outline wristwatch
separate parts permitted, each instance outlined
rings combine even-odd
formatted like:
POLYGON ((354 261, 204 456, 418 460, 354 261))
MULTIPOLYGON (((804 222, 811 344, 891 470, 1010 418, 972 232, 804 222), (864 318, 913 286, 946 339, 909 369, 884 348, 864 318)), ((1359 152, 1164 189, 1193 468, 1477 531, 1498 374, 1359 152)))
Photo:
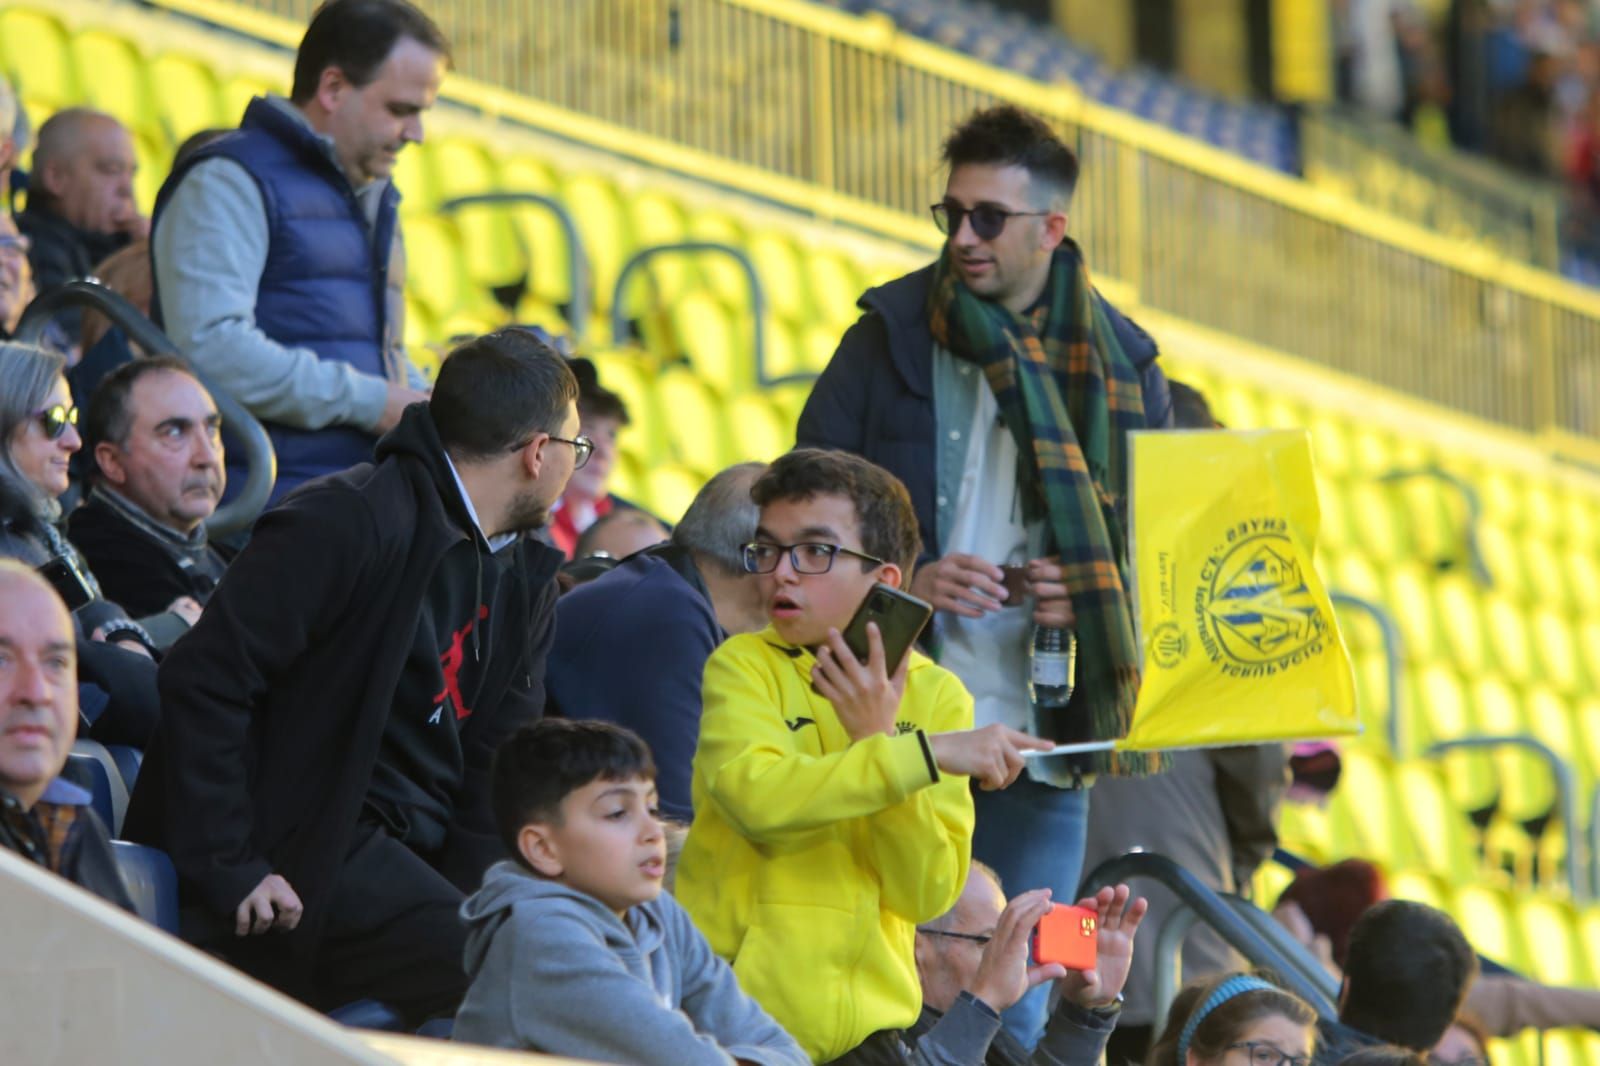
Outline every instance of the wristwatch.
POLYGON ((1099 1006, 1084 1008, 1088 1013, 1102 1019, 1114 1019, 1119 1016, 1124 1004, 1124 996, 1119 992, 1112 1000, 1099 1006))

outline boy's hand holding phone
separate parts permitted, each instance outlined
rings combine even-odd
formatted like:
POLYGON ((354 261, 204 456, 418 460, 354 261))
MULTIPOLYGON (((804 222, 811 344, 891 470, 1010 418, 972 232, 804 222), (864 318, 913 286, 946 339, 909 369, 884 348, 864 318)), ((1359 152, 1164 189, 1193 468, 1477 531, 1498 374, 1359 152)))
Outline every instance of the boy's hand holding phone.
POLYGON ((1055 747, 1054 743, 996 723, 979 729, 930 735, 928 739, 936 762, 942 772, 966 775, 975 778, 983 790, 997 790, 1010 786, 1024 767, 1023 751, 1047 751, 1055 747))
POLYGON ((879 733, 894 736, 910 658, 904 655, 892 675, 888 673, 882 636, 876 623, 870 622, 866 625, 868 658, 864 664, 852 653, 839 630, 829 628, 826 645, 818 650, 812 679, 817 691, 831 702, 842 725, 854 742, 879 733))

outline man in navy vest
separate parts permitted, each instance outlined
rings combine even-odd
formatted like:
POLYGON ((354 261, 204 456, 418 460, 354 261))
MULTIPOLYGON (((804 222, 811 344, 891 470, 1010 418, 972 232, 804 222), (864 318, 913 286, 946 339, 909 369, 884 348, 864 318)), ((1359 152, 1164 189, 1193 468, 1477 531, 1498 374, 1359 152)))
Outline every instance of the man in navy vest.
MULTIPOLYGON (((448 58, 448 44, 431 20, 404 0, 329 0, 314 16, 297 53, 291 98, 259 97, 250 102, 238 130, 193 153, 176 167, 157 197, 151 244, 157 318, 194 364, 266 422, 279 462, 273 501, 302 481, 369 460, 376 437, 396 424, 403 408, 426 397, 399 346, 403 271, 396 212, 399 195, 389 179, 400 149, 423 138, 422 113, 433 105, 448 58)), ((243 470, 230 470, 230 483, 243 484, 243 470)))

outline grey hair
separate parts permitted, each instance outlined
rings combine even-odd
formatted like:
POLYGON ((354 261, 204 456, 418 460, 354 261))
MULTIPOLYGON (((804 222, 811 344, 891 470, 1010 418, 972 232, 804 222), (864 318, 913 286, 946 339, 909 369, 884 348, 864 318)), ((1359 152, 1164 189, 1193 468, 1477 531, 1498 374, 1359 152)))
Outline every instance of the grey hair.
MULTIPOLYGON (((19 110, 17 95, 9 80, 0 73, 0 139, 15 139, 19 110)), ((16 150, 20 153, 22 145, 15 145, 16 150)))
POLYGON ((66 371, 66 359, 61 354, 18 342, 0 342, 0 444, 0 478, 30 500, 39 501, 42 492, 27 479, 16 465, 11 454, 11 443, 19 431, 44 405, 56 382, 66 371))
POLYGON ((671 538, 672 543, 709 559, 729 575, 743 574, 741 546, 753 539, 761 512, 751 497, 751 486, 766 469, 766 463, 748 462, 731 466, 712 477, 699 491, 674 529, 671 538))
MULTIPOLYGON (((1004 890, 1002 881, 998 873, 991 867, 976 859, 971 859, 969 871, 969 883, 975 877, 984 877, 992 883, 1004 899, 1004 890)), ((957 903, 952 905, 949 910, 932 920, 922 923, 923 928, 935 931, 948 931, 954 923, 953 916, 959 901, 959 896, 957 903)))

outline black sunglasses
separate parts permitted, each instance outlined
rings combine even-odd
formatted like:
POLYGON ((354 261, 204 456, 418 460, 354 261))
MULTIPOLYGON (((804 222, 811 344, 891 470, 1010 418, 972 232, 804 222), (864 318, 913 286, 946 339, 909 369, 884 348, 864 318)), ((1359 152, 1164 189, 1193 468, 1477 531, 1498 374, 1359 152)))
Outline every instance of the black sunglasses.
POLYGON ((993 240, 1001 234, 1010 218, 1017 217, 1038 217, 1048 215, 1049 211, 1012 211, 999 206, 985 203, 969 209, 947 200, 931 206, 933 217, 941 233, 953 235, 959 232, 964 220, 970 219, 974 234, 981 240, 993 240))
POLYGON ((79 414, 77 407, 57 404, 34 413, 47 439, 55 440, 61 437, 69 425, 77 426, 79 414))
POLYGON ((991 935, 965 933, 932 929, 919 926, 916 931, 926 935, 971 941, 985 946, 993 939, 991 935))

